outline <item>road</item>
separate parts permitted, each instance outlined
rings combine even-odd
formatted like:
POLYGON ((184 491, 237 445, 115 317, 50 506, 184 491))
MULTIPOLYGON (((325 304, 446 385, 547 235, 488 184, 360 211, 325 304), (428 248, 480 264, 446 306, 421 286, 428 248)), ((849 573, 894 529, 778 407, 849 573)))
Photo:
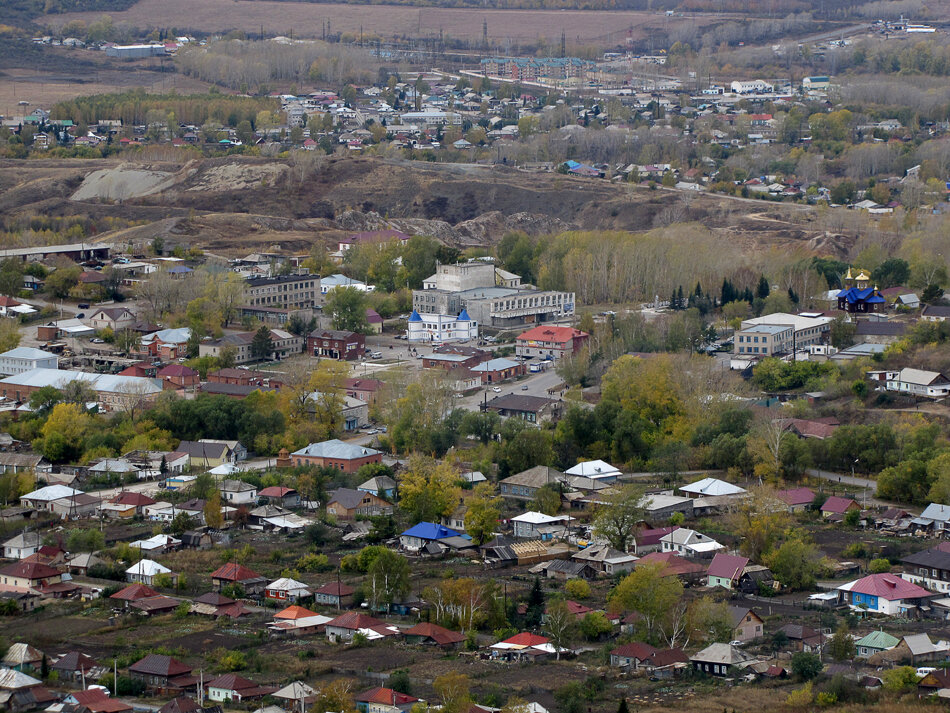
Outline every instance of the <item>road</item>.
POLYGON ((815 469, 807 469, 806 474, 812 477, 858 488, 869 490, 873 493, 876 492, 876 481, 865 478, 815 469))

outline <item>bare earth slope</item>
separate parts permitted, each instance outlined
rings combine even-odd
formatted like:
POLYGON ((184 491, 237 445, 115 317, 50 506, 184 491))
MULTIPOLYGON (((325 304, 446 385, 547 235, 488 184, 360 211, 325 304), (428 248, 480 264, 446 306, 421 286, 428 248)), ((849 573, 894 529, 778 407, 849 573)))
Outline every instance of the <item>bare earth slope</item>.
POLYGON ((158 162, 135 164, 108 160, 0 161, 0 215, 73 215, 118 217, 143 224, 105 235, 101 239, 138 243, 161 236, 170 244, 194 245, 227 255, 279 245, 285 250, 306 251, 315 244, 330 244, 349 232, 394 227, 409 233, 427 234, 455 246, 490 245, 513 230, 537 235, 569 230, 645 230, 678 222, 698 221, 728 241, 749 250, 796 245, 832 253, 845 251, 856 236, 827 235, 814 224, 814 212, 804 207, 662 189, 654 190, 609 182, 548 174, 531 174, 501 167, 422 163, 369 158, 317 159, 305 164, 260 158, 227 157, 178 163, 158 162))

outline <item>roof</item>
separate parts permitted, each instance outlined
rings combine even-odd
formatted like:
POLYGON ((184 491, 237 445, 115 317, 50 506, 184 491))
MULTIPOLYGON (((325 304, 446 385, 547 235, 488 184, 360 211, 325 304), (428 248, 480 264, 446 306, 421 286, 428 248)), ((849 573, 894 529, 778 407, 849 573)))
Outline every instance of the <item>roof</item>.
POLYGON ((273 591, 277 590, 284 591, 295 591, 304 590, 309 593, 309 587, 304 583, 291 578, 283 577, 274 581, 267 585, 266 589, 273 591))
POLYGON ((947 378, 939 372, 930 371, 912 368, 902 368, 898 376, 897 381, 919 385, 931 385, 935 383, 943 384, 947 383, 947 378))
POLYGON ((886 632, 879 630, 870 633, 859 639, 855 642, 855 646, 885 650, 893 648, 900 643, 899 639, 886 632))
POLYGON ((502 641, 495 645, 502 644, 512 647, 530 647, 543 645, 549 643, 550 639, 546 637, 527 632, 522 632, 502 641))
POLYGON ((0 669, 0 690, 14 690, 36 686, 41 684, 41 681, 26 674, 12 669, 0 669))
POLYGON ((428 622, 422 622, 402 632, 406 636, 416 636, 431 639, 440 645, 446 645, 460 642, 465 640, 465 635, 428 622))
POLYGON ((194 599, 194 603, 199 603, 208 604, 214 606, 224 606, 232 604, 236 601, 235 600, 215 592, 208 592, 194 599))
POLYGON ((293 620, 304 619, 316 616, 320 616, 317 613, 298 605, 292 605, 284 609, 274 615, 274 619, 293 620))
POLYGON ((0 662, 6 666, 14 666, 42 661, 44 654, 38 650, 26 643, 13 643, 9 648, 0 662))
POLYGON ((205 684, 206 688, 217 688, 222 690, 239 691, 258 688, 257 684, 235 673, 229 673, 220 676, 205 684))
POLYGON ((49 485, 21 496, 21 500, 29 500, 49 502, 81 493, 81 491, 62 485, 49 485))
POLYGON ((56 569, 47 565, 35 562, 19 562, 0 568, 0 575, 34 580, 43 579, 60 575, 60 572, 56 569))
POLYGON ((690 493, 700 496, 713 496, 734 495, 745 493, 745 489, 727 482, 714 478, 708 477, 678 488, 682 491, 690 493))
POLYGON ((861 508, 856 501, 850 498, 846 498, 839 496, 830 496, 820 508, 821 512, 838 513, 844 513, 853 507, 861 508))
POLYGON ((170 677, 187 674, 192 671, 191 667, 170 656, 155 654, 149 654, 129 667, 130 672, 134 672, 143 674, 170 677))
POLYGON ((741 575, 743 570, 749 564, 749 559, 745 557, 730 555, 721 553, 717 553, 713 558, 707 570, 707 575, 711 577, 715 577, 737 581, 741 575))
POLYGON ((373 495, 364 491, 355 490, 348 488, 339 488, 329 493, 327 504, 338 503, 347 510, 357 509, 367 495, 373 495))
POLYGON ((347 611, 326 623, 328 628, 338 628, 352 630, 377 626, 385 626, 385 622, 357 611, 347 611))
POLYGON ((322 586, 314 591, 315 594, 323 594, 333 596, 349 596, 355 592, 354 588, 346 584, 338 582, 332 582, 322 586))
POLYGON ((140 507, 151 505, 158 502, 144 493, 129 491, 122 491, 109 502, 116 504, 140 507))
POLYGON ((919 517, 922 519, 926 519, 939 522, 950 522, 950 505, 931 503, 924 510, 919 517))
POLYGON ((394 479, 384 475, 382 476, 376 476, 367 480, 358 486, 358 489, 362 491, 383 491, 393 489, 398 485, 394 479))
POLYGON ((790 506, 805 505, 809 504, 814 501, 815 493, 810 489, 806 487, 782 490, 775 493, 776 497, 783 502, 790 506))
POLYGON ((141 583, 134 583, 111 595, 110 598, 127 601, 135 601, 139 599, 155 596, 159 593, 141 583))
POLYGON ((29 531, 17 535, 2 543, 4 547, 18 548, 33 547, 39 547, 42 543, 42 536, 37 531, 29 531))
POLYGON ((547 406, 557 402, 543 397, 511 393, 513 394, 503 394, 492 399, 485 404, 483 408, 490 409, 506 410, 533 413, 538 413, 547 406))
POLYGON ((57 358, 55 354, 39 349, 25 346, 23 347, 17 347, 0 354, 0 358, 4 357, 8 358, 25 359, 32 359, 30 360, 40 359, 57 358))
POLYGON ((158 371, 156 375, 160 378, 171 377, 189 377, 198 376, 198 372, 195 370, 181 364, 171 364, 158 371))
POLYGON ((171 573, 172 570, 152 560, 147 559, 143 559, 126 569, 126 574, 152 577, 159 574, 171 573))
POLYGON ((584 339, 589 336, 587 333, 577 329, 569 327, 538 326, 521 333, 517 338, 518 341, 532 341, 551 342, 563 344, 571 342, 575 339, 584 339))
POLYGON ((380 451, 368 447, 345 443, 337 438, 319 443, 313 443, 296 451, 291 455, 298 456, 305 456, 321 458, 330 458, 344 460, 352 460, 374 455, 378 455, 380 451))
POLYGON ((419 699, 407 694, 401 693, 389 688, 375 687, 354 696, 354 701, 362 703, 375 703, 390 706, 399 706, 417 702, 419 699))
POLYGON ((554 468, 539 465, 503 479, 500 483, 508 485, 515 485, 539 488, 551 483, 555 483, 562 479, 564 474, 554 468))
POLYGON ((403 532, 399 537, 413 537, 425 540, 437 540, 455 536, 462 536, 459 532, 439 524, 428 522, 420 522, 403 532))
POLYGON ((750 661, 751 657, 734 646, 723 643, 714 643, 691 657, 690 660, 699 661, 705 663, 716 663, 730 665, 739 665, 750 661))
POLYGON ((518 367, 521 363, 502 357, 498 357, 479 364, 471 368, 472 371, 477 372, 483 372, 498 371, 518 367))
POLYGON ((645 660, 657 652, 657 649, 648 644, 640 642, 632 642, 619 646, 611 651, 611 655, 640 660, 645 660))
POLYGON ((652 552, 639 559, 636 564, 637 567, 646 564, 658 564, 663 566, 661 573, 664 576, 681 576, 700 573, 706 569, 702 565, 690 561, 673 553, 652 552))
POLYGON ((593 478, 614 475, 618 475, 622 472, 617 468, 602 460, 583 461, 566 470, 566 474, 584 476, 593 478))
POLYGON ((115 393, 127 393, 144 396, 153 393, 158 393, 162 391, 161 381, 142 377, 92 373, 72 370, 64 370, 44 368, 37 368, 23 373, 10 376, 0 380, 0 384, 15 386, 40 388, 46 386, 52 386, 62 389, 69 381, 82 381, 96 391, 115 393))
POLYGON ((883 574, 872 574, 839 587, 840 590, 873 596, 889 601, 930 597, 932 593, 921 587, 905 580, 898 576, 885 573, 883 574))
POLYGON ((288 495, 295 494, 298 492, 291 488, 280 486, 269 486, 259 491, 258 495, 262 497, 275 497, 282 498, 288 495))
POLYGON ((257 573, 242 565, 231 562, 220 567, 211 574, 211 579, 219 579, 228 581, 237 582, 262 579, 257 573))

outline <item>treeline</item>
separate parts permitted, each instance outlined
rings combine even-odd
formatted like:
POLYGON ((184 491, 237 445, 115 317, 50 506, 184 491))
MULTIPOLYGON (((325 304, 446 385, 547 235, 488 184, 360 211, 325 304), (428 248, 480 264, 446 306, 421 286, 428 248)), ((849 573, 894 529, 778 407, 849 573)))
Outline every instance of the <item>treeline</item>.
POLYGON ((179 50, 175 59, 177 68, 186 75, 246 92, 271 82, 325 82, 338 86, 349 83, 362 84, 374 81, 377 77, 377 64, 369 52, 315 40, 308 42, 289 45, 270 41, 250 41, 234 39, 215 42, 205 46, 187 46, 179 50))
POLYGON ((236 126, 243 121, 254 122, 259 112, 279 112, 280 106, 278 99, 260 97, 228 96, 213 92, 204 95, 148 94, 141 88, 122 93, 93 95, 60 102, 54 105, 51 111, 51 119, 70 119, 79 124, 91 124, 103 119, 120 119, 124 125, 144 124, 160 116, 164 122, 170 118, 175 121, 198 125, 215 122, 228 126, 236 126))

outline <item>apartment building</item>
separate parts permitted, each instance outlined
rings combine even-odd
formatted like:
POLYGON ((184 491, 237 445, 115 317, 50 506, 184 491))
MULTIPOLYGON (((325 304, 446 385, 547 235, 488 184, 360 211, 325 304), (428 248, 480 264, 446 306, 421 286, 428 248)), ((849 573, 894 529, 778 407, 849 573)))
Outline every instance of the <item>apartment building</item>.
POLYGON ((312 309, 317 303, 320 292, 320 278, 314 275, 306 274, 296 274, 271 277, 252 278, 246 281, 244 292, 244 303, 250 307, 286 308, 295 309, 312 309))

